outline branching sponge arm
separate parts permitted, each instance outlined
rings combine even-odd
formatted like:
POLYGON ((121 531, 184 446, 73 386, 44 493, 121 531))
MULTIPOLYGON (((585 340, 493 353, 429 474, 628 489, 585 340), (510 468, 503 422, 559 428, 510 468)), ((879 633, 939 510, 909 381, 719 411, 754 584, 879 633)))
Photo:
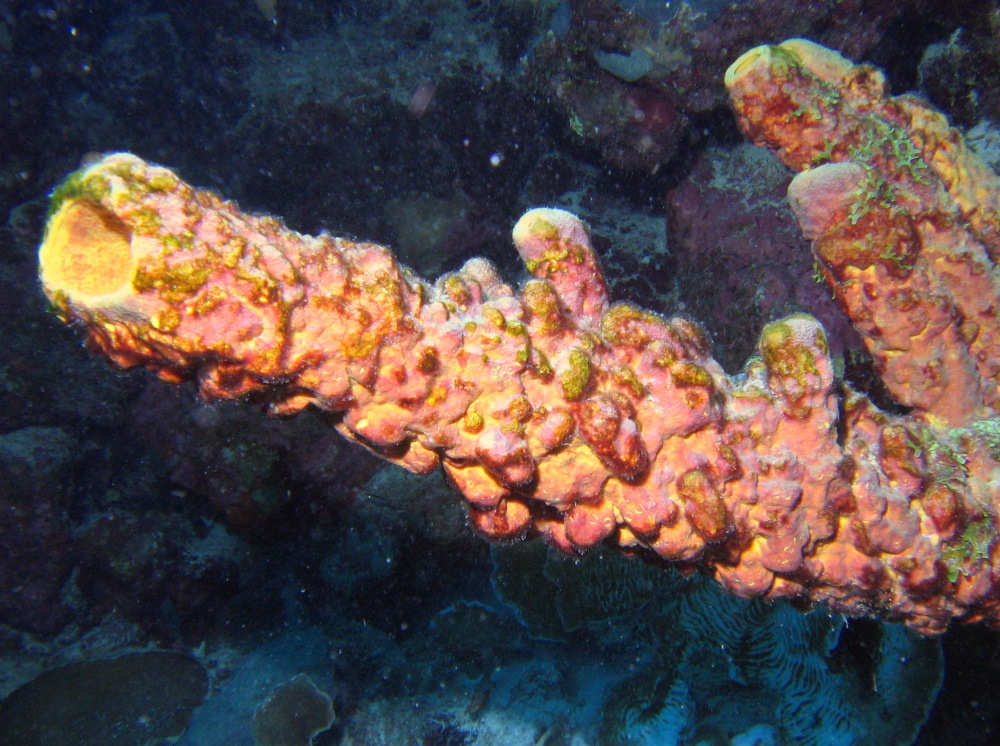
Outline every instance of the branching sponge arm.
POLYGON ((997 415, 1000 380, 1000 317, 997 310, 1000 282, 995 263, 1000 251, 1000 178, 967 148, 959 132, 924 102, 911 96, 888 97, 883 74, 869 65, 853 65, 836 52, 798 38, 779 45, 758 47, 744 54, 730 68, 725 79, 740 126, 755 143, 769 146, 797 174, 788 194, 805 235, 813 241, 818 266, 868 346, 892 395, 928 421, 955 427, 997 415))
POLYGON ((469 503, 471 522, 488 537, 513 537, 535 531, 563 550, 576 553, 600 542, 711 570, 726 587, 742 596, 801 596, 851 614, 880 613, 926 632, 941 632, 952 618, 997 620, 997 497, 992 481, 1000 463, 1000 429, 992 419, 943 425, 933 416, 893 417, 835 381, 824 331, 815 319, 801 314, 770 324, 762 332, 758 354, 739 377, 730 378, 710 356, 706 333, 690 320, 667 319, 628 304, 612 304, 583 224, 560 210, 532 210, 519 220, 513 236, 532 278, 515 292, 486 260, 474 260, 431 285, 413 276, 384 247, 292 232, 273 219, 244 215, 232 205, 130 155, 117 153, 73 174, 57 192, 40 256, 43 286, 61 315, 84 326, 91 345, 121 366, 147 366, 169 381, 196 378, 206 399, 250 397, 281 414, 311 405, 330 412, 343 435, 418 473, 442 466, 469 503))

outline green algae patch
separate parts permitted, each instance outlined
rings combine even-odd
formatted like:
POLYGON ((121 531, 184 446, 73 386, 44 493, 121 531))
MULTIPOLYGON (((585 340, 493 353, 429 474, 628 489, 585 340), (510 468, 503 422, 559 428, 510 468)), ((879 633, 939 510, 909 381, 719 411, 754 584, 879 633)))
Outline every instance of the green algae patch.
POLYGON ((590 381, 591 375, 591 364, 589 356, 582 350, 574 347, 569 356, 569 367, 560 374, 560 381, 564 397, 571 401, 578 399, 582 396, 590 381))
POLYGON ((805 388, 810 389, 809 381, 820 373, 816 358, 817 354, 828 354, 828 349, 825 336, 821 335, 816 338, 814 347, 806 342, 797 340, 792 325, 788 322, 797 317, 793 316, 787 319, 770 323, 763 329, 759 343, 759 349, 767 367, 771 374, 794 379, 805 388))
POLYGON ((83 199, 87 199, 99 205, 110 192, 110 187, 106 179, 98 175, 91 174, 84 168, 71 173, 60 185, 55 188, 50 197, 47 218, 54 216, 65 203, 83 199))
POLYGON ((960 575, 972 576, 984 562, 988 561, 996 533, 994 522, 991 516, 983 516, 969 522, 956 541, 943 547, 941 555, 947 571, 947 577, 950 582, 956 582, 960 575))

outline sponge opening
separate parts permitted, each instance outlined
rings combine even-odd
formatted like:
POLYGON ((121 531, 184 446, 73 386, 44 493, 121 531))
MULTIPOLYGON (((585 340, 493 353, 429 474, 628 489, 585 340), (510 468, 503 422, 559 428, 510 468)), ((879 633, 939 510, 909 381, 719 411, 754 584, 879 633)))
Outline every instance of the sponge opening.
POLYGON ((52 217, 39 253, 42 281, 49 292, 63 292, 74 298, 108 296, 130 286, 135 273, 135 261, 131 248, 131 233, 127 225, 111 212, 87 199, 77 199, 64 203, 52 217))

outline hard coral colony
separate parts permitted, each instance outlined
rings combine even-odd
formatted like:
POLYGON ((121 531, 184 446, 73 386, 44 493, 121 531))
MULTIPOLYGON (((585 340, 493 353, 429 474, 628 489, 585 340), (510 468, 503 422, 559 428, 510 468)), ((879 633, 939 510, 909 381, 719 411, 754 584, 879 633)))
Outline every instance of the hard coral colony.
POLYGON ((71 176, 55 195, 40 258, 43 287, 63 318, 84 325, 91 346, 122 367, 147 366, 169 382, 195 378, 208 400, 249 396, 281 415, 312 405, 332 413, 340 433, 389 460, 423 474, 441 464, 469 504, 470 522, 489 537, 508 538, 534 531, 569 553, 603 542, 679 564, 708 568, 727 589, 741 596, 802 597, 851 615, 878 614, 930 634, 943 631, 952 619, 1000 624, 997 471, 1000 466, 995 255, 1000 248, 1000 194, 997 177, 973 156, 942 116, 910 97, 887 97, 882 73, 803 39, 748 51, 730 67, 725 80, 740 124, 749 139, 772 148, 796 172, 789 197, 804 233, 812 239, 821 273, 863 337, 890 392, 910 413, 890 414, 836 379, 824 329, 814 318, 800 314, 767 325, 744 372, 731 378, 711 357, 704 330, 683 318, 666 319, 627 303, 612 303, 583 223, 559 209, 531 209, 515 226, 513 239, 532 277, 516 292, 481 258, 430 284, 416 277, 381 246, 292 232, 274 219, 241 214, 233 205, 129 154, 113 154, 71 176))

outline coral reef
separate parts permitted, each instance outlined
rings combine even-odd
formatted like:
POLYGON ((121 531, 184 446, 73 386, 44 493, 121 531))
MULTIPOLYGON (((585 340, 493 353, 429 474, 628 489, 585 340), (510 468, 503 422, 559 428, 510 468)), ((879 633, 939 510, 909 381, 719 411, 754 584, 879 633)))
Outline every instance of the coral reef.
POLYGON ((703 14, 690 11, 699 4, 684 4, 667 19, 663 19, 664 3, 617 3, 612 0, 573 0, 570 26, 562 33, 548 34, 534 49, 529 67, 532 83, 561 113, 575 136, 594 145, 605 161, 621 169, 654 172, 681 152, 693 125, 725 102, 718 81, 733 58, 746 47, 796 34, 805 34, 854 56, 872 49, 892 24, 905 14, 912 3, 875 0, 784 2, 746 0, 703 14))
POLYGON ((5 743, 33 746, 56 743, 71 743, 83 746, 130 746, 175 738, 184 732, 194 708, 201 703, 207 692, 207 675, 198 662, 186 655, 159 651, 125 654, 113 659, 75 663, 47 671, 0 701, 0 732, 5 743))
POLYGON ((88 601, 90 615, 97 615, 114 610, 123 617, 133 620, 153 637, 163 640, 180 639, 190 643, 203 639, 219 618, 221 610, 237 592, 239 572, 237 547, 223 535, 211 535, 203 539, 193 536, 190 523, 173 517, 151 514, 140 516, 112 509, 82 528, 74 538, 73 548, 78 568, 77 585, 88 601))
POLYGON ((66 487, 78 457, 76 453, 79 445, 70 434, 60 428, 26 427, 0 435, 0 536, 4 537, 0 549, 0 622, 42 633, 52 633, 61 628, 68 616, 68 609, 59 592, 71 569, 71 553, 67 511, 69 500, 66 487))
POLYGON ((730 150, 709 147, 696 158, 691 171, 680 184, 667 193, 667 207, 671 254, 683 309, 706 326, 712 339, 714 356, 728 370, 737 370, 753 352, 756 332, 770 320, 796 312, 808 312, 822 322, 835 357, 860 347, 860 341, 852 332, 849 320, 837 307, 828 290, 816 280, 807 240, 803 239, 785 197, 791 176, 769 151, 744 143, 730 150))
POLYGON ((570 647, 600 648, 602 661, 614 661, 619 653, 629 658, 608 683, 602 710, 599 744, 724 743, 756 724, 771 724, 780 744, 910 744, 942 681, 943 660, 939 638, 920 638, 899 625, 870 622, 850 624, 819 609, 803 616, 787 603, 748 601, 729 596, 707 578, 645 566, 602 548, 573 561, 533 540, 495 548, 494 586, 535 636, 566 640, 570 647), (637 650, 634 640, 646 641, 637 650))
POLYGON ((759 723, 773 724, 780 743, 813 746, 836 743, 871 746, 911 744, 940 685, 943 659, 936 640, 922 639, 898 625, 882 625, 872 633, 864 664, 852 669, 844 665, 851 635, 842 618, 831 617, 819 610, 802 616, 787 604, 748 603, 723 595, 705 578, 695 578, 679 585, 675 582, 645 612, 653 628, 649 636, 657 642, 650 654, 636 665, 634 674, 615 684, 604 706, 601 744, 695 743, 692 732, 747 730, 759 723))
POLYGON ((287 743, 307 745, 315 729, 325 722, 327 729, 334 718, 333 702, 338 690, 330 674, 331 639, 318 628, 308 627, 284 631, 242 652, 213 683, 213 696, 193 712, 190 726, 179 742, 182 746, 207 746, 217 744, 239 744, 243 746, 287 743))
POLYGON ((254 741, 257 746, 310 746, 315 736, 329 729, 336 719, 331 698, 306 674, 299 674, 288 681, 277 686, 268 697, 255 711, 253 719, 253 729, 254 741))
POLYGON ((924 50, 918 69, 922 86, 933 103, 944 111, 955 124, 962 126, 972 126, 980 118, 996 121, 1000 115, 1000 97, 997 92, 1000 79, 1000 14, 995 0, 983 4, 983 9, 989 12, 976 13, 967 0, 950 7, 950 14, 960 19, 961 26, 948 39, 931 44, 924 50))

